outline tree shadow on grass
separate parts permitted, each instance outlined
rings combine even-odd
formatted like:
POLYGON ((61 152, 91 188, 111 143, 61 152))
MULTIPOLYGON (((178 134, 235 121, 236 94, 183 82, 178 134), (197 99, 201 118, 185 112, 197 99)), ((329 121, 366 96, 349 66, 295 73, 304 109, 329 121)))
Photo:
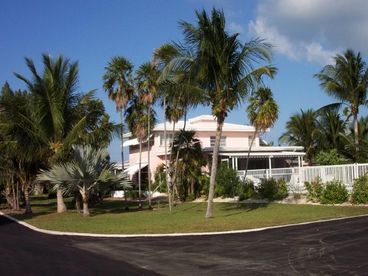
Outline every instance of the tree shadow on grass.
POLYGON ((221 208, 222 210, 226 211, 237 210, 249 212, 257 209, 266 207, 270 204, 268 203, 235 203, 233 204, 227 204, 221 208))

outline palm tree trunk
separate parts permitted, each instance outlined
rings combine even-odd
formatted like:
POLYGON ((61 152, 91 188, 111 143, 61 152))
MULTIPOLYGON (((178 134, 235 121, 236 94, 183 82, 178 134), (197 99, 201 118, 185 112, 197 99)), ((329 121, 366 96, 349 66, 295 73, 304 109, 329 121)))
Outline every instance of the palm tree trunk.
POLYGON ((17 180, 16 185, 16 210, 19 210, 20 206, 19 205, 19 200, 20 196, 19 191, 19 183, 17 180))
POLYGON ((207 210, 205 218, 212 218, 213 216, 213 204, 214 190, 217 171, 218 163, 218 157, 221 138, 224 121, 223 120, 218 118, 217 121, 216 138, 214 147, 213 152, 211 170, 210 182, 208 200, 207 210))
POLYGON ((139 164, 138 177, 138 181, 139 197, 139 208, 142 208, 141 195, 141 165, 142 149, 142 142, 140 138, 139 145, 139 164))
POLYGON ((13 210, 17 210, 17 202, 15 188, 14 177, 13 173, 11 179, 11 183, 13 198, 13 210))
POLYGON ((175 131, 175 127, 176 123, 174 120, 173 124, 172 135, 171 147, 170 158, 169 165, 170 163, 170 173, 169 188, 169 192, 168 190, 169 196, 169 206, 170 212, 171 212, 173 204, 174 198, 174 196, 172 192, 173 184, 172 166, 172 161, 173 143, 173 139, 175 131))
POLYGON ((90 216, 90 214, 88 204, 88 192, 86 188, 84 186, 81 192, 83 204, 83 215, 84 217, 89 216, 90 216))
POLYGON ((253 137, 252 138, 248 151, 247 159, 246 162, 246 166, 244 175, 243 180, 245 180, 247 173, 248 169, 249 161, 251 150, 257 134, 258 132, 258 130, 256 129, 253 137))
POLYGON ((171 213, 171 201, 170 186, 168 170, 167 150, 167 131, 166 126, 167 128, 166 121, 167 121, 166 114, 166 97, 164 97, 164 138, 165 156, 165 177, 167 188, 169 204, 169 209, 171 213))
POLYGON ((183 129, 185 132, 186 127, 187 115, 187 109, 185 109, 184 112, 184 122, 183 129))
POLYGON ((148 137, 148 148, 147 152, 148 154, 147 158, 148 156, 147 162, 148 160, 148 168, 147 166, 148 174, 148 201, 149 209, 151 209, 152 208, 151 203, 151 177, 150 160, 150 123, 150 119, 151 121, 150 115, 151 111, 151 107, 152 106, 148 105, 148 129, 147 133, 148 137))
MULTIPOLYGON (((353 117, 354 133, 354 138, 356 154, 359 152, 359 137, 358 120, 358 112, 357 110, 353 112, 353 117)), ((355 161, 357 161, 356 159, 355 161)))
POLYGON ((59 188, 57 188, 57 213, 61 213, 66 212, 67 209, 65 204, 63 198, 62 190, 59 188))
POLYGON ((121 130, 121 156, 122 168, 122 172, 124 172, 124 157, 123 142, 124 128, 123 113, 123 109, 120 109, 120 115, 121 127, 120 132, 121 130))
POLYGON ((31 214, 32 212, 30 203, 29 192, 29 186, 30 186, 28 182, 26 182, 24 186, 24 190, 23 193, 24 191, 25 207, 25 213, 27 214, 31 214))

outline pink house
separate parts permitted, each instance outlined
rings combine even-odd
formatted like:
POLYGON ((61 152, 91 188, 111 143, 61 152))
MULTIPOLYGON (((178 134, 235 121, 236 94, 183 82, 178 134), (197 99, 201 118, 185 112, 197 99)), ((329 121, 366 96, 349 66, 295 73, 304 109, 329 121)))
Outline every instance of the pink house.
MULTIPOLYGON (((222 162, 227 162, 229 165, 240 173, 245 169, 245 165, 250 143, 255 131, 253 126, 244 125, 238 124, 224 123, 219 154, 219 160, 222 162)), ((251 151, 249 165, 249 170, 256 169, 280 168, 301 166, 304 154, 303 147, 293 146, 269 146, 257 136, 251 151)), ((192 130, 196 132, 196 136, 201 142, 203 151, 210 160, 212 154, 215 141, 216 129, 216 121, 214 117, 210 115, 203 115, 187 120, 185 127, 186 130, 192 130)), ((164 123, 160 123, 155 126, 150 137, 150 169, 152 179, 158 166, 165 163, 165 150, 164 123)), ((129 147, 129 163, 125 171, 129 174, 131 179, 136 182, 139 166, 139 143, 137 139, 132 138, 130 132, 124 136, 129 139, 124 142, 123 147, 129 147)), ((184 127, 184 121, 180 121, 175 124, 175 129, 173 129, 173 123, 166 122, 167 136, 167 153, 170 154, 170 144, 172 140, 173 134, 184 127)), ((141 164, 142 172, 147 174, 148 156, 148 145, 147 141, 142 146, 142 159, 141 164)))

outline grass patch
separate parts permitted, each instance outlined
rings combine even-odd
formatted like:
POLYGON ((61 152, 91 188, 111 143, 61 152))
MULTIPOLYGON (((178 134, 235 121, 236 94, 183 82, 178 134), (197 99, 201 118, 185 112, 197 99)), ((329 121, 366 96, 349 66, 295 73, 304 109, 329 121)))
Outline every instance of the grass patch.
MULTIPOLYGON (((92 217, 84 218, 74 210, 61 214, 56 213, 55 199, 38 198, 32 201, 33 215, 16 215, 16 217, 37 227, 52 230, 91 233, 120 234, 170 233, 218 231, 247 229, 318 220, 323 219, 344 217, 364 214, 368 214, 368 208, 355 206, 330 206, 308 205, 280 204, 273 203, 269 204, 244 204, 239 207, 235 204, 229 203, 215 203, 215 217, 211 219, 204 219, 206 203, 185 203, 177 205, 171 214, 166 205, 154 203, 155 210, 142 209, 138 210, 135 203, 130 203, 130 211, 124 211, 124 202, 107 200, 95 208, 91 208, 92 217)), ((68 206, 72 207, 69 199, 68 206)))

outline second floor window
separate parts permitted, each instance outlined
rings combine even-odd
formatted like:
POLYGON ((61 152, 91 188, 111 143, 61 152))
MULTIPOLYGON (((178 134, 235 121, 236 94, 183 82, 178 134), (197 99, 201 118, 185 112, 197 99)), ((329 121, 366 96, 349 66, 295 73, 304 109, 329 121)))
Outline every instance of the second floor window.
MULTIPOLYGON (((225 147, 226 145, 226 137, 224 136, 222 136, 220 142, 220 147, 225 147)), ((216 138, 215 136, 210 136, 210 146, 213 147, 215 146, 215 142, 216 138)))

